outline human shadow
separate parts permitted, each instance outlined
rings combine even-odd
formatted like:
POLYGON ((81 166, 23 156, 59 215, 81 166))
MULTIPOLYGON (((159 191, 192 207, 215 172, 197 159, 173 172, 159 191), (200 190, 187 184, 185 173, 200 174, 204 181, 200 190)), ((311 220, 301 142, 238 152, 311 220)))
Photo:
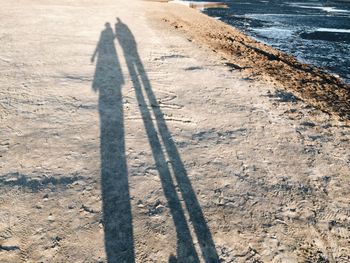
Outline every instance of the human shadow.
POLYGON ((194 245, 189 226, 186 220, 184 209, 182 207, 179 196, 176 190, 176 184, 180 191, 195 232, 205 262, 209 263, 220 262, 209 228, 207 224, 193 188, 189 179, 185 168, 167 125, 145 70, 137 49, 137 45, 134 37, 127 25, 118 18, 115 26, 116 36, 122 48, 127 66, 135 91, 135 93, 144 125, 149 141, 154 160, 160 177, 162 186, 173 220, 176 229, 177 237, 177 257, 171 256, 169 259, 170 262, 188 262, 199 262, 199 257, 194 245), (166 156, 169 158, 171 169, 169 167, 166 156), (152 112, 155 117, 155 124, 152 119, 152 112), (174 178, 172 177, 171 170, 174 174, 174 178), (162 147, 164 147, 166 153, 164 153, 162 147))
POLYGON ((127 166, 125 152, 124 123, 123 111, 122 88, 124 81, 114 42, 115 36, 110 23, 106 23, 105 28, 101 33, 100 38, 95 51, 91 59, 92 63, 97 58, 96 68, 92 86, 93 90, 99 93, 100 136, 101 172, 101 181, 103 208, 103 219, 105 248, 108 262, 113 263, 124 263, 135 262, 132 222, 127 166))

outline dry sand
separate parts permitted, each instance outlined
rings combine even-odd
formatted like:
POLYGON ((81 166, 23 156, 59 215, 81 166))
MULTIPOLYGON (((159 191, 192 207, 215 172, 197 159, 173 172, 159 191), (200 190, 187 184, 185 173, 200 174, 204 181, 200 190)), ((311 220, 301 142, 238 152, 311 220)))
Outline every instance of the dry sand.
POLYGON ((102 0, 18 0, 9 2, 0 0, 0 13, 0 262, 108 262, 139 262, 350 262, 350 187, 350 127, 344 119, 349 112, 347 87, 337 79, 304 65, 299 64, 288 57, 253 41, 221 23, 184 7, 167 4, 136 1, 102 0), (117 26, 117 38, 112 42, 116 16, 122 20, 117 26), (89 61, 97 49, 94 62, 89 61), (233 33, 235 38, 228 42, 233 33))

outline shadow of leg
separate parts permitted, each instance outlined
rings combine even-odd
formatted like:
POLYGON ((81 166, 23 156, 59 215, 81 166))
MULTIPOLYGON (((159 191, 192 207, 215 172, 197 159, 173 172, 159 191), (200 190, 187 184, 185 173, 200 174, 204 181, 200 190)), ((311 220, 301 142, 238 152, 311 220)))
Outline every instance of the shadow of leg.
POLYGON ((161 143, 153 123, 151 114, 146 105, 146 102, 142 92, 140 82, 136 74, 135 67, 133 60, 129 60, 127 56, 126 59, 128 66, 129 72, 133 82, 136 96, 145 128, 149 141, 154 159, 161 181, 165 197, 166 197, 173 219, 177 235, 177 253, 179 262, 190 263, 200 262, 196 251, 194 247, 191 235, 176 189, 164 154, 161 145, 161 143))
MULTIPOLYGON (((195 257, 196 262, 198 257, 194 247, 193 242, 181 204, 164 154, 162 150, 162 141, 170 161, 177 185, 179 187, 192 223, 201 249, 206 263, 215 263, 220 262, 209 228, 206 222, 202 211, 176 146, 173 141, 162 112, 159 107, 151 107, 155 116, 159 134, 157 132, 152 120, 152 115, 147 106, 140 106, 141 114, 149 140, 154 158, 160 175, 163 188, 172 214, 178 237, 178 258, 179 262, 190 262, 189 257, 183 261, 181 257, 188 252, 195 257)), ((147 105, 143 91, 147 96, 150 105, 157 105, 158 103, 151 86, 141 60, 138 54, 136 42, 132 33, 128 27, 119 18, 116 27, 116 35, 122 47, 131 78, 133 82, 136 95, 139 105, 147 105)))

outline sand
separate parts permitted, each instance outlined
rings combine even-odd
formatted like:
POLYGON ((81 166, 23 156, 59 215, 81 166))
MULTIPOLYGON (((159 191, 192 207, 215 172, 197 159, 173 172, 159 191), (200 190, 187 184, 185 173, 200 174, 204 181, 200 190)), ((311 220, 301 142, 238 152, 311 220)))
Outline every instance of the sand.
POLYGON ((104 0, 55 1, 51 0, 18 0, 0 2, 0 182, 0 262, 244 262, 346 262, 350 261, 349 238, 350 128, 347 121, 346 86, 338 79, 315 69, 306 72, 293 66, 289 57, 253 41, 221 23, 180 5, 136 1, 104 0), (298 83, 299 76, 306 81, 300 90, 285 79, 277 80, 285 74, 298 83), (236 36, 232 43, 218 41, 217 34, 222 30, 223 38, 236 36), (280 59, 264 60, 265 52, 270 52, 280 59), (327 90, 314 88, 324 79, 327 90), (239 45, 244 55, 241 59, 235 55, 239 45), (333 107, 330 102, 337 92, 333 107), (281 65, 278 71, 274 63, 281 65), (330 88, 338 84, 335 91, 330 88))

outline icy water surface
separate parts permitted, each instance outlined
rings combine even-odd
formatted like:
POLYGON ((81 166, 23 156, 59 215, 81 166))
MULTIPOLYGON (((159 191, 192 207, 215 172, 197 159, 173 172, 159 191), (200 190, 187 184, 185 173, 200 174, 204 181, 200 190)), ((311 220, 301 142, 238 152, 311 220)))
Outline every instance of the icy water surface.
POLYGON ((342 77, 346 82, 350 82, 350 0, 336 1, 297 1, 275 0, 222 0, 230 7, 227 9, 208 9, 203 11, 213 17, 218 17, 223 21, 236 27, 257 39, 272 46, 295 56, 301 61, 313 64, 323 68, 342 77))

